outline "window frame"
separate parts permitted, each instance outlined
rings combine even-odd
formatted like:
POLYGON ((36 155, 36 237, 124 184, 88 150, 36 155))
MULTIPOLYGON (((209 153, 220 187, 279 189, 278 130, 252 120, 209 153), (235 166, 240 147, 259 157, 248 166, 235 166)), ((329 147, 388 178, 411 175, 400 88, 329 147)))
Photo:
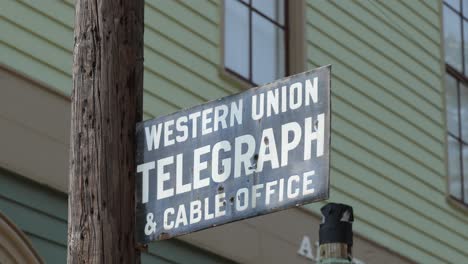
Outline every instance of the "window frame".
MULTIPOLYGON (((305 71, 306 67, 305 18, 305 0, 301 0, 291 1, 285 0, 284 13, 285 11, 284 22, 285 56, 284 60, 285 64, 285 77, 297 73, 305 71)), ((250 80, 225 66, 225 15, 225 1, 233 1, 231 0, 223 0, 220 6, 220 21, 221 25, 220 36, 220 55, 219 74, 221 78, 240 88, 245 89, 261 85, 261 83, 255 84, 252 79, 252 56, 249 56, 249 74, 250 80)), ((240 0, 235 0, 249 8, 249 53, 252 54, 252 14, 255 12, 270 22, 274 20, 263 14, 252 6, 251 0, 246 3, 240 0)), ((275 23, 279 24, 276 20, 275 23)))
MULTIPOLYGON (((465 17, 463 13, 463 0, 460 0, 460 12, 455 9, 444 0, 442 0, 442 10, 441 8, 442 16, 442 26, 443 24, 443 7, 446 7, 458 15, 456 16, 459 17, 461 22, 460 26, 461 46, 461 64, 462 68, 461 72, 460 72, 452 66, 445 62, 445 55, 444 58, 444 64, 450 67, 451 71, 458 73, 458 75, 462 77, 466 80, 466 78, 464 74, 468 73, 468 69, 465 68, 465 51, 464 47, 465 43, 464 37, 464 22, 468 22, 468 17, 465 17)), ((443 43, 445 41, 444 36, 442 39, 443 43)), ((442 27, 442 33, 443 31, 443 25, 442 27)))
POLYGON ((450 203, 460 208, 468 209, 468 202, 464 202, 468 199, 468 193, 465 193, 465 181, 468 181, 464 176, 465 170, 468 170, 468 168, 464 168, 463 163, 463 146, 468 146, 468 142, 463 140, 461 125, 461 102, 460 89, 464 88, 459 86, 462 84, 468 87, 468 75, 464 75, 468 73, 468 67, 465 67, 465 55, 464 22, 468 22, 468 17, 464 16, 463 11, 463 0, 460 0, 459 12, 444 0, 441 3, 441 13, 442 11, 441 20, 441 37, 443 45, 441 45, 442 55, 443 53, 442 61, 444 76, 444 113, 446 121, 445 126, 446 140, 445 138, 446 148, 446 153, 447 159, 446 163, 447 183, 447 196, 450 203), (445 46, 444 23, 444 7, 445 7, 454 12, 461 21, 460 29, 461 43, 461 72, 447 62, 445 56, 445 46), (455 197, 451 192, 451 184, 449 172, 449 154, 448 137, 455 139, 460 146, 459 153, 460 157, 460 168, 461 198, 455 197), (446 75, 449 75, 456 80, 457 84, 458 102, 457 112, 458 116, 458 136, 451 133, 448 128, 447 109, 447 103, 446 98, 447 94, 446 75))
MULTIPOLYGON (((468 77, 463 75, 451 66, 448 64, 446 64, 446 74, 449 75, 457 81, 458 99, 458 105, 457 109, 458 119, 458 136, 451 133, 448 129, 448 123, 446 126, 446 131, 447 135, 456 140, 460 146, 459 150, 460 168, 461 194, 461 198, 454 197, 450 191, 450 179, 448 179, 448 194, 450 198, 468 207, 468 202, 464 202, 468 197, 468 193, 465 193, 465 181, 468 181, 468 179, 465 179, 465 170, 468 170, 468 168, 464 168, 463 155, 463 146, 468 146, 468 142, 463 139, 461 124, 461 104, 460 89, 468 89, 468 77), (460 87, 463 83, 466 87, 460 87)), ((447 143, 447 159, 448 157, 448 141, 447 143)), ((444 110, 447 111, 447 105, 444 110)))

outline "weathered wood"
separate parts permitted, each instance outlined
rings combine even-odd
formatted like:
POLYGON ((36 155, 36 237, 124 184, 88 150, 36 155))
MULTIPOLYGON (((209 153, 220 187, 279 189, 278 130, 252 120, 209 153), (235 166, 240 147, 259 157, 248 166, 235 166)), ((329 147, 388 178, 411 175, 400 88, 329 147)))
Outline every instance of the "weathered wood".
POLYGON ((321 260, 332 259, 342 259, 347 260, 352 258, 351 249, 347 244, 343 243, 326 243, 328 244, 323 244, 319 246, 320 258, 321 260))
POLYGON ((143 0, 103 0, 99 1, 77 0, 75 6, 75 16, 73 77, 69 189, 68 238, 68 263, 139 263, 139 253, 135 245, 134 233, 135 143, 135 124, 142 119, 143 53, 143 0))

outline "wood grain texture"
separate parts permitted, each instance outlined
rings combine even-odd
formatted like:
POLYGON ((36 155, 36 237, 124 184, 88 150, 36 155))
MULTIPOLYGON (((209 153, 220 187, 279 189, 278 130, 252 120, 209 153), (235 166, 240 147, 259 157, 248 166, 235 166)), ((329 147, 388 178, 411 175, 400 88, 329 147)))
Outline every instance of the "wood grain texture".
POLYGON ((134 147, 135 125, 142 117, 143 74, 143 0, 126 0, 118 1, 106 0, 99 1, 77 0, 75 6, 75 21, 71 133, 68 244, 68 263, 139 263, 139 253, 135 246, 134 233, 134 180, 135 174, 134 147))
MULTIPOLYGON (((65 193, 59 192, 43 185, 39 184, 12 172, 0 168, 0 212, 10 218, 27 236, 30 240, 34 249, 38 252, 44 263, 66 263, 67 255, 67 197, 65 193)), ((148 247, 148 251, 141 254, 141 263, 173 263, 234 264, 233 262, 179 240, 175 239, 151 243, 148 247)))

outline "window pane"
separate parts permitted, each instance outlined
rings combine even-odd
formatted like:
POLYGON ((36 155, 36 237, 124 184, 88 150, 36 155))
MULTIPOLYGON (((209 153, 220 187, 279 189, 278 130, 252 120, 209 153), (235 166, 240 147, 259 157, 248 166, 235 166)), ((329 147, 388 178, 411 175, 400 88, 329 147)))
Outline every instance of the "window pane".
POLYGON ((468 144, 464 144, 463 149, 463 161, 464 179, 463 177, 464 183, 463 181, 464 189, 464 202, 468 204, 468 144))
POLYGON ((282 25, 284 25, 284 13, 285 15, 284 6, 284 0, 252 0, 252 6, 263 14, 276 21, 282 25))
POLYGON ((460 86, 460 104, 461 122, 462 140, 468 143, 468 87, 462 84, 460 86))
POLYGON ((467 0, 463 0, 463 13, 465 16, 466 18, 468 15, 468 2, 467 0))
MULTIPOLYGON (((444 2, 445 2, 458 11, 460 11, 460 0, 444 0, 444 2)), ((463 0, 464 2, 466 1, 464 0, 463 0)))
POLYGON ((461 200, 461 177, 460 154, 460 147, 459 142, 454 138, 448 135, 448 159, 449 181, 449 190, 451 195, 461 200))
POLYGON ((225 39, 224 37, 225 44, 224 51, 225 67, 236 72, 246 78, 249 78, 249 13, 247 7, 236 0, 237 1, 232 0, 228 1, 225 1, 225 39))
POLYGON ((447 74, 446 77, 446 95, 447 125, 448 131, 459 138, 458 115, 458 96, 457 83, 456 79, 451 76, 447 74))
POLYGON ((284 65, 285 65, 284 34, 283 30, 259 15, 253 14, 253 31, 252 35, 253 41, 253 82, 257 84, 263 84, 274 80, 284 76, 285 72, 284 65))
POLYGON ((444 6, 444 36, 445 54, 445 58, 446 62, 456 69, 462 72, 462 58, 461 35, 461 18, 454 12, 448 8, 449 7, 444 6))
MULTIPOLYGON (((463 39, 464 58, 464 59, 465 69, 464 67, 465 75, 468 75, 468 21, 467 23, 464 19, 463 21, 463 32, 464 30, 463 39)), ((468 6, 468 1, 467 4, 468 6)))

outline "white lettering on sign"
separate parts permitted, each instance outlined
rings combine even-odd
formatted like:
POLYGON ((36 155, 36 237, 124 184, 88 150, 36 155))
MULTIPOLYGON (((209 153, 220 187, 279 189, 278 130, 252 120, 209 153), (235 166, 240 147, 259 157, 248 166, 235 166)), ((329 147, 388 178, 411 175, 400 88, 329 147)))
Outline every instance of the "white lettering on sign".
POLYGON ((290 85, 289 89, 285 86, 272 90, 267 91, 266 94, 262 93, 252 96, 252 114, 251 118, 254 120, 258 120, 264 117, 264 110, 266 105, 266 118, 274 114, 278 114, 279 109, 281 106, 281 112, 285 112, 288 110, 294 110, 304 106, 309 106, 311 103, 311 98, 313 103, 318 103, 318 79, 316 76, 312 81, 308 80, 305 81, 305 89, 303 89, 303 84, 300 82, 296 82, 290 85))
POLYGON ((206 135, 219 130, 238 125, 242 125, 243 100, 241 99, 237 102, 232 102, 229 109, 227 105, 220 105, 213 108, 209 108, 196 112, 192 113, 187 116, 182 116, 175 120, 171 120, 148 127, 145 127, 145 131, 147 150, 150 151, 156 150, 162 147, 170 146, 176 143, 183 143, 189 138, 189 134, 191 134, 191 138, 206 135), (198 129, 201 129, 201 134, 198 133, 198 129), (192 129, 188 130, 190 126, 192 129))
POLYGON ((181 234, 228 222, 232 218, 238 220, 326 198, 328 193, 330 118, 329 69, 297 75, 272 83, 169 115, 137 124, 137 225, 142 224, 142 215, 151 215, 158 224, 155 231, 149 220, 146 233, 138 230, 137 239, 142 242, 170 237, 174 234, 181 234))
POLYGON ((231 168, 231 158, 226 158, 222 160, 221 161, 221 168, 219 164, 220 157, 219 159, 219 154, 221 150, 224 152, 228 152, 231 150, 231 146, 229 142, 230 141, 220 141, 213 146, 212 153, 213 151, 212 160, 212 177, 214 182, 219 183, 226 181, 229 176, 230 176, 231 168))
POLYGON ((237 137, 235 141, 235 150, 234 155, 236 162, 234 165, 234 178, 239 178, 242 174, 242 168, 244 171, 244 175, 248 176, 252 174, 254 171, 251 158, 254 157, 254 153, 256 144, 255 139, 252 135, 247 135, 237 137), (246 149, 245 152, 242 152, 242 149, 246 149))
MULTIPOLYGON (((218 183, 225 182, 230 176, 232 165, 234 169, 234 177, 238 178, 242 175, 249 176, 253 171, 261 172, 266 164, 272 169, 287 166, 290 152, 297 148, 302 140, 304 144, 304 160, 309 160, 315 151, 315 157, 323 156, 324 149, 324 124, 324 117, 322 113, 317 119, 318 123, 316 130, 312 127, 313 121, 312 117, 306 118, 303 126, 293 122, 282 125, 280 146, 282 151, 278 154, 275 138, 275 131, 268 129, 263 130, 262 136, 259 144, 258 157, 255 170, 253 169, 252 158, 257 143, 252 135, 243 135, 234 139, 234 158, 227 158, 220 160, 219 156, 220 152, 233 152, 232 147, 229 141, 219 141, 212 147, 208 145, 195 149, 193 153, 193 182, 183 183, 182 169, 186 165, 182 162, 185 158, 179 153, 174 164, 174 156, 163 158, 157 161, 157 184, 158 188, 157 195, 158 200, 171 197, 175 195, 190 191, 192 187, 198 189, 209 186, 211 181, 218 183), (175 178, 176 188, 166 188, 164 184, 175 178), (175 176, 168 173, 166 168, 172 165, 176 167, 175 176), (209 166, 207 160, 211 160, 211 173, 205 173, 209 166), (316 142, 316 149, 314 152, 311 147, 313 142, 316 142)), ((299 195, 298 186, 299 176, 293 175, 287 181, 287 199, 293 199, 299 195)), ((138 168, 137 172, 143 172, 143 183, 142 188, 144 196, 142 202, 148 202, 147 195, 149 186, 147 180, 148 172, 154 162, 138 168)), ((304 185, 312 185, 312 180, 308 178, 304 185)), ((313 188, 307 189, 305 194, 313 194, 313 188)))
POLYGON ((147 203, 148 201, 148 196, 149 176, 149 170, 154 169, 155 167, 155 162, 153 161, 150 162, 138 165, 137 167, 137 171, 138 173, 142 173, 142 187, 143 185, 142 192, 142 203, 147 203))
MULTIPOLYGON (((201 179, 201 171, 207 169, 208 165, 207 161, 201 161, 202 154, 203 155, 207 155, 210 151, 210 146, 208 145, 203 147, 195 149, 194 152, 194 164, 193 173, 194 189, 197 189, 208 186, 210 184, 210 180, 209 178, 205 178, 201 179)), ((180 164, 181 167, 184 164, 180 164)))
POLYGON ((169 165, 174 163, 174 158, 175 157, 172 156, 164 158, 158 160, 157 163, 157 199, 159 200, 165 198, 170 197, 174 195, 174 189, 172 188, 165 188, 165 182, 169 181, 171 176, 168 172, 165 172, 165 167, 169 165))
MULTIPOLYGON (((252 188, 242 188, 238 190, 233 202, 237 211, 241 212, 249 208, 256 208, 259 201, 265 204, 270 204, 272 199, 272 194, 277 192, 286 193, 289 199, 302 195, 303 196, 313 194, 313 189, 309 186, 312 182, 311 177, 316 173, 313 171, 309 171, 302 174, 302 177, 295 175, 289 176, 286 187, 282 182, 282 179, 278 181, 271 181, 264 184, 257 184, 250 187, 252 188), (287 188, 287 190, 279 189, 281 188, 287 188)), ((163 220, 165 229, 171 229, 175 226, 171 224, 166 225, 166 223, 176 223, 175 228, 185 225, 189 225, 197 223, 201 221, 220 217, 225 215, 226 199, 226 194, 223 192, 214 195, 212 202, 209 196, 203 200, 193 200, 188 207, 179 207, 176 216, 172 207, 165 210, 163 220), (214 210, 209 210, 210 203, 214 203, 214 210), (187 215, 190 216, 187 220, 187 215), (184 210, 184 212, 179 211, 184 210)))

